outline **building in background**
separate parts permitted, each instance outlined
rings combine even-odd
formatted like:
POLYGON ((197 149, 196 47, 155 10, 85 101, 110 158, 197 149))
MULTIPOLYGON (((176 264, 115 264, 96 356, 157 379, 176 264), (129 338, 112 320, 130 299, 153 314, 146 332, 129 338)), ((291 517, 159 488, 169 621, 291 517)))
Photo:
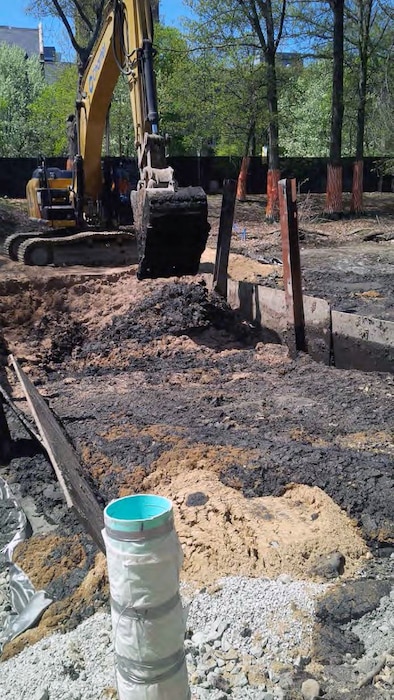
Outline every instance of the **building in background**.
POLYGON ((61 55, 57 53, 55 47, 44 45, 42 26, 40 22, 37 29, 23 28, 4 26, 0 26, 0 43, 17 46, 25 51, 27 57, 37 56, 42 66, 45 77, 48 83, 53 82, 56 78, 60 66, 65 67, 61 62, 61 55))

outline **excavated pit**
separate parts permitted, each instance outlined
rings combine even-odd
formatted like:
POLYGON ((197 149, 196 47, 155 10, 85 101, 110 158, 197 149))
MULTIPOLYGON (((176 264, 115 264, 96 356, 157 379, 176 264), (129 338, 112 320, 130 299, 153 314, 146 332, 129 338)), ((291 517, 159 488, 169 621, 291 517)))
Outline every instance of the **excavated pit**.
MULTIPOLYGON (((175 504, 177 527, 185 553, 184 578, 200 586, 225 574, 276 576, 283 572, 299 578, 319 578, 319 560, 337 549, 346 557, 345 577, 351 576, 365 564, 369 545, 376 554, 389 554, 394 548, 394 507, 392 409, 394 378, 389 375, 338 370, 314 363, 307 355, 292 361, 285 347, 265 343, 264 332, 247 325, 199 280, 137 282, 133 273, 124 272, 107 277, 72 275, 66 281, 55 278, 2 286, 1 318, 5 349, 14 353, 61 420, 75 446, 84 469, 101 505, 116 497, 135 492, 154 492, 171 497, 175 504)), ((28 572, 37 588, 45 587, 56 601, 44 614, 39 626, 7 645, 4 654, 9 656, 53 629, 69 629, 96 610, 108 597, 104 561, 72 515, 67 511, 50 465, 13 418, 9 416, 14 443, 13 459, 2 473, 22 497, 33 499, 36 513, 44 516, 51 532, 36 534, 16 550, 16 561, 28 572)), ((22 395, 9 370, 3 370, 3 382, 18 398, 22 395)))

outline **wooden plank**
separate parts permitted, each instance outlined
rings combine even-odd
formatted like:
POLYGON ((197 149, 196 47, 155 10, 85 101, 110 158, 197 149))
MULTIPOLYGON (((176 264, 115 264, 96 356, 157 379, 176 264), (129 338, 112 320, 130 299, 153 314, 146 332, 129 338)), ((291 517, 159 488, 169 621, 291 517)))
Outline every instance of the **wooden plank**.
POLYGON ((68 507, 74 511, 79 520, 101 550, 105 553, 105 548, 101 533, 104 526, 103 513, 89 485, 83 476, 81 466, 77 455, 67 436, 51 410, 20 367, 14 357, 9 357, 24 391, 30 409, 65 497, 68 507))
POLYGON ((227 300, 227 289, 228 267, 232 231, 234 216, 235 202, 237 182, 234 180, 224 180, 223 196, 220 220, 218 238, 217 249, 213 280, 213 289, 227 300))
POLYGON ((17 407, 15 403, 2 386, 0 384, 0 400, 10 408, 14 414, 33 438, 44 448, 43 442, 38 432, 36 432, 25 414, 17 407))
POLYGON ((282 246, 284 287, 288 312, 289 322, 294 325, 295 343, 296 351, 307 351, 305 335, 305 324, 303 302, 301 269, 298 228, 298 218, 296 198, 296 179, 284 179, 279 181, 279 197, 282 246))

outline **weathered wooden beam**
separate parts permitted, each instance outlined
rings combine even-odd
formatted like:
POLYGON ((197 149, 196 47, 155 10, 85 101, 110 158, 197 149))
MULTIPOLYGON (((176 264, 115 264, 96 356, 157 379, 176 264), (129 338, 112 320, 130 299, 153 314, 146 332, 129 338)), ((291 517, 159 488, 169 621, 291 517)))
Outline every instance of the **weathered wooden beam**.
POLYGON ((25 414, 17 407, 15 403, 2 386, 0 384, 0 401, 7 405, 21 423, 33 438, 43 447, 43 443, 41 438, 38 432, 36 432, 32 425, 25 414))
POLYGON ((101 550, 105 552, 105 548, 101 532, 104 526, 103 514, 94 494, 82 473, 82 469, 77 455, 63 429, 43 398, 38 392, 23 371, 14 357, 10 355, 10 360, 19 379, 42 440, 64 494, 68 507, 73 510, 79 520, 101 550))
POLYGON ((6 417, 4 410, 2 398, 0 394, 0 462, 8 463, 10 459, 12 448, 12 441, 6 417))
POLYGON ((294 325, 295 345, 296 351, 307 351, 305 335, 305 324, 303 302, 302 283, 298 226, 298 217, 296 197, 296 179, 284 179, 279 181, 279 198, 282 247, 284 290, 285 294, 289 325, 294 325))
POLYGON ((228 265, 234 216, 235 203, 237 183, 235 180, 225 180, 223 186, 223 196, 219 228, 216 257, 214 270, 213 283, 213 289, 227 300, 227 285, 228 265))

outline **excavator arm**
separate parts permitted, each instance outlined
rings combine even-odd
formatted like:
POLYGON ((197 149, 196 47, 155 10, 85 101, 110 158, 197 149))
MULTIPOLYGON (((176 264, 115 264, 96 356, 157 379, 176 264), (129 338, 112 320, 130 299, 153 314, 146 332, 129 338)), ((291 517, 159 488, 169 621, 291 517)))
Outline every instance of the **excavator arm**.
POLYGON ((83 199, 94 202, 100 201, 102 189, 102 172, 101 165, 102 145, 107 115, 115 87, 120 74, 123 73, 128 83, 138 160, 138 164, 141 169, 145 154, 144 142, 145 136, 151 133, 158 133, 158 118, 155 89, 153 79, 152 54, 153 28, 149 0, 112 0, 109 11, 103 22, 102 30, 100 34, 80 82, 76 111, 77 148, 79 156, 83 161, 84 183, 76 182, 76 194, 79 195, 78 188, 83 187, 83 199), (151 61, 149 68, 147 59, 151 61))

